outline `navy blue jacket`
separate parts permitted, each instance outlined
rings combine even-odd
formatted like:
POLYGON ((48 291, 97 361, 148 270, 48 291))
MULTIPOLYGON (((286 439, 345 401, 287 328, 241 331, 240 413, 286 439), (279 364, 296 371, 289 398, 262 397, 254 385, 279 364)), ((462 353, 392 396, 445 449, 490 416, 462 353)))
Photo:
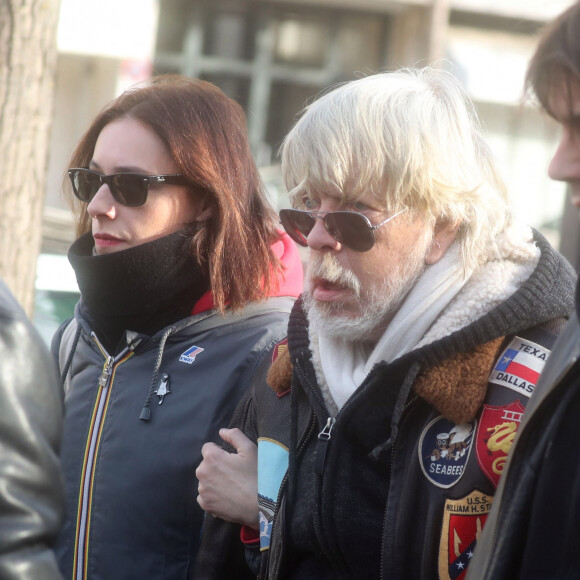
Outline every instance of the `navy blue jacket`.
MULTIPOLYGON (((101 580, 185 579, 197 552, 203 513, 196 501, 197 485, 195 470, 201 461, 201 448, 204 443, 216 439, 218 430, 227 423, 262 359, 269 358, 272 347, 285 335, 288 316, 294 298, 277 297, 260 304, 249 305, 239 314, 218 315, 215 311, 208 311, 185 319, 162 330, 152 337, 127 332, 127 347, 114 357, 109 356, 77 309, 76 319, 80 333, 78 343, 71 351, 70 384, 66 396, 66 412, 61 456, 67 493, 67 515, 57 547, 59 563, 65 578, 101 580), (139 420, 146 406, 150 409, 149 421, 139 420)), ((53 344, 53 351, 58 352, 62 327, 53 344)))

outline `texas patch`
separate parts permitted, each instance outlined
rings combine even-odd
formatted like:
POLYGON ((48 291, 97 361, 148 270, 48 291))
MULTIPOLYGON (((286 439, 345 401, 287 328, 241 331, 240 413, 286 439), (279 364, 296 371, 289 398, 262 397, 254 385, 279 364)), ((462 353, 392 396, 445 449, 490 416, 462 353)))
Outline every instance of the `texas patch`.
POLYGON ((419 459, 422 471, 429 481, 440 488, 449 488, 459 481, 463 473, 471 451, 475 422, 457 425, 441 416, 439 416, 429 423, 422 433, 418 447, 419 459))
POLYGON ((464 580, 468 566, 473 556, 475 547, 491 508, 493 497, 475 490, 465 497, 457 499, 447 499, 445 503, 439 554, 439 579, 444 580, 464 580))
POLYGON ((531 341, 515 336, 500 356, 489 378, 489 382, 509 388, 522 395, 530 397, 551 351, 531 341))
POLYGON ((479 466, 493 485, 497 487, 501 475, 510 449, 526 408, 517 400, 506 406, 493 406, 484 404, 480 418, 476 436, 476 453, 479 466))

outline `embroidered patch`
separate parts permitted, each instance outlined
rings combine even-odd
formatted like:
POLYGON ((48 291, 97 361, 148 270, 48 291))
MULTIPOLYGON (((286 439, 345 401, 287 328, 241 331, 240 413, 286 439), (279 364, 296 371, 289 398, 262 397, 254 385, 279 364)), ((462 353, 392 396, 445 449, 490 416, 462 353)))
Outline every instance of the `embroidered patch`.
POLYGON ((463 473, 470 454, 473 440, 473 434, 476 422, 457 425, 441 416, 428 423, 421 436, 418 449, 420 466, 427 479, 437 486, 443 488, 449 488, 459 481, 463 473))
POLYGON ((484 494, 476 490, 464 497, 456 500, 447 499, 445 504, 439 555, 439 578, 443 580, 464 580, 468 565, 473 556, 475 547, 491 508, 493 496, 484 494))
POLYGON ((542 370, 551 351, 535 343, 516 336, 510 343, 500 356, 489 378, 489 382, 510 388, 520 394, 530 398, 542 370))
POLYGON ((179 361, 188 364, 193 364, 197 355, 198 355, 205 350, 200 347, 193 345, 180 355, 179 361))
POLYGON ((523 415, 525 408, 520 401, 517 400, 506 406, 496 406, 484 405, 482 413, 480 418, 476 436, 476 453, 479 466, 493 485, 497 487, 501 475, 510 449, 523 415))
POLYGON ((269 550, 273 518, 277 499, 282 482, 288 467, 288 448, 276 441, 266 438, 258 438, 258 494, 260 537, 260 550, 269 550))
POLYGON ((282 354, 286 351, 288 350, 288 341, 286 338, 274 346, 272 353, 272 363, 282 354))

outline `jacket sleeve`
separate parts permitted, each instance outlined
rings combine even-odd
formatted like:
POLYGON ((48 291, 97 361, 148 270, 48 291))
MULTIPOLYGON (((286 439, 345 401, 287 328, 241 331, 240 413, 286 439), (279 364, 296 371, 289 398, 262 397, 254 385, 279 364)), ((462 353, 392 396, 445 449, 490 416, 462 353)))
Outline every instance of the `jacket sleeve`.
POLYGON ((58 451, 60 441, 63 410, 63 402, 58 387, 54 362, 41 339, 4 286, 0 284, 0 351, 1 355, 0 374, 0 578, 7 580, 49 580, 61 578, 51 547, 59 531, 64 511, 64 502, 58 451))
MULTIPOLYGON (((259 565, 259 550, 257 544, 255 549, 245 547, 240 538, 241 525, 230 523, 206 513, 203 526, 201 542, 195 567, 189 576, 190 580, 245 580, 256 579, 257 573, 249 569, 259 565)), ((254 392, 257 382, 264 379, 270 363, 269 357, 264 359, 253 379, 252 385, 245 394, 236 409, 229 425, 230 428, 240 428, 252 441, 257 442, 257 430, 254 401, 254 392)), ((222 447, 228 448, 227 444, 222 442, 222 447)))

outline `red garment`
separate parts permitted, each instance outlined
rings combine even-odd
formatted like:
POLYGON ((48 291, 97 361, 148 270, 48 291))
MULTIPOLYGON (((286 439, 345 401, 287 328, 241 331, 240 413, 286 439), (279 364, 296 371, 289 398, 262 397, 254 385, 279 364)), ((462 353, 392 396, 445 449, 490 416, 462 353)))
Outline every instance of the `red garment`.
POLYGON ((260 535, 259 531, 245 525, 241 525, 240 538, 242 543, 248 547, 252 546, 256 546, 259 542, 260 539, 260 535))
MULTIPOLYGON (((277 286, 269 297, 284 296, 298 297, 302 291, 303 279, 303 269, 298 250, 296 245, 285 232, 279 230, 280 238, 272 246, 272 250, 276 256, 280 259, 284 267, 283 273, 280 275, 277 286)), ((201 296, 201 297, 195 304, 192 311, 192 315, 194 315, 214 308, 213 296, 210 290, 201 296)))

